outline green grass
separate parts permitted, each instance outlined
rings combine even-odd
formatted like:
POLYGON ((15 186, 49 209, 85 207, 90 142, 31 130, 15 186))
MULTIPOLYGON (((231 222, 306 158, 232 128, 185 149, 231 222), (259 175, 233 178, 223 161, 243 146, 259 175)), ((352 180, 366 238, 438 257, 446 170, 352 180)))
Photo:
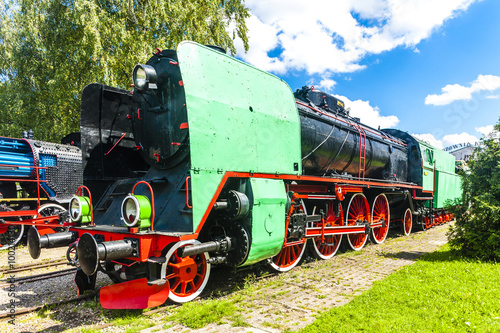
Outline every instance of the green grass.
POLYGON ((232 300, 223 300, 212 299, 201 302, 191 302, 183 304, 177 311, 177 312, 168 319, 182 324, 190 328, 195 329, 201 328, 211 323, 222 324, 224 318, 232 317, 238 310, 238 309, 232 300))
POLYGON ((414 264, 403 268, 385 279, 374 284, 372 288, 344 306, 332 309, 320 315, 314 323, 305 328, 300 332, 500 332, 500 264, 466 260, 455 256, 446 245, 440 251, 428 254, 414 264))

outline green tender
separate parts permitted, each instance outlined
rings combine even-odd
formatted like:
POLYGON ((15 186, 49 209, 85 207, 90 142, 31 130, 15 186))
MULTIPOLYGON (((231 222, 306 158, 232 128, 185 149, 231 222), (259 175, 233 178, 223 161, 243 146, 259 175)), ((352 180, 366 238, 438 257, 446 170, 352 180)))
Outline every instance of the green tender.
POLYGON ((455 172, 455 157, 452 155, 426 143, 419 141, 420 149, 423 156, 423 191, 434 191, 434 208, 444 208, 447 200, 452 200, 461 196, 461 179, 455 172))
MULTIPOLYGON (((177 49, 179 63, 186 95, 186 103, 189 127, 189 137, 191 160, 191 186, 193 213, 193 231, 197 228, 220 184, 225 172, 229 171, 278 174, 293 174, 298 175, 302 174, 299 116, 291 89, 285 82, 275 76, 255 68, 232 57, 193 42, 182 42, 177 49)), ((252 180, 252 188, 265 198, 271 195, 275 202, 266 204, 268 212, 276 212, 269 216, 257 208, 253 215, 252 245, 257 247, 264 253, 276 253, 276 241, 271 242, 266 249, 261 248, 260 241, 268 238, 270 234, 261 227, 264 222, 282 229, 280 236, 282 246, 285 220, 283 202, 286 198, 283 181, 277 181, 282 191, 277 190, 278 185, 264 185, 259 181, 252 180), (264 189, 273 190, 270 194, 261 193, 264 189)), ((252 251, 249 258, 254 258, 252 251)))

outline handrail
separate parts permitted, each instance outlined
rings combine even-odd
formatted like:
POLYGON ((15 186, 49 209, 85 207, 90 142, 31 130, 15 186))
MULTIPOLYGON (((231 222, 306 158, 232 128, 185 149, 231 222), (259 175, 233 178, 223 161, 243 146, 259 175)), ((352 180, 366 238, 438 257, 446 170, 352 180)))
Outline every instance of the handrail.
POLYGON ((360 137, 360 144, 358 172, 358 178, 364 179, 365 177, 366 155, 366 134, 363 129, 359 124, 355 123, 351 124, 357 129, 360 137), (363 164, 362 164, 361 160, 363 160, 363 164))
MULTIPOLYGON (((31 172, 36 174, 36 179, 19 178, 19 176, 14 176, 11 178, 0 178, 0 181, 20 182, 33 183, 37 183, 37 198, 32 200, 37 200, 37 211, 41 207, 40 184, 43 183, 47 183, 47 180, 40 180, 40 170, 46 170, 49 168, 46 166, 37 166, 33 164, 27 165, 0 164, 0 168, 4 167, 13 168, 17 168, 14 170, 2 170, 5 171, 15 171, 21 169, 19 168, 27 169, 31 170, 31 172)), ((33 176, 28 176, 31 177, 33 176)))
MULTIPOLYGON (((349 125, 353 124, 344 120, 322 111, 314 108, 304 103, 297 101, 295 103, 301 105, 321 114, 339 121, 349 125)), ((383 136, 382 134, 364 126, 362 126, 363 130, 364 130, 371 133, 381 137, 382 139, 386 139, 401 145, 406 146, 408 145, 399 140, 388 137, 384 134, 383 136)))
POLYGON ((189 189, 188 180, 192 177, 188 176, 187 175, 185 182, 186 182, 185 186, 186 192, 186 206, 191 209, 193 208, 192 205, 189 205, 189 189))

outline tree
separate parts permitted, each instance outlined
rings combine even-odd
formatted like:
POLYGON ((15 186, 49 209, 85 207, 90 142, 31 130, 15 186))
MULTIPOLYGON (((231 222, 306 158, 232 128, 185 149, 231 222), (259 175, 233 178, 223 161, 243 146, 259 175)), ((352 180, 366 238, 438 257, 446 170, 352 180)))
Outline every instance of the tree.
MULTIPOLYGON (((500 141, 498 137, 493 136, 487 139, 483 139, 484 148, 476 151, 468 163, 470 170, 463 174, 463 204, 455 209, 456 223, 449 235, 450 245, 461 252, 464 256, 486 260, 500 260, 500 141)), ((495 127, 495 131, 500 131, 500 120, 495 127)))
POLYGON ((0 7, 0 135, 18 137, 22 131, 32 128, 38 139, 57 141, 64 135, 79 129, 80 93, 85 85, 94 82, 125 88, 130 84, 132 67, 139 62, 145 62, 156 48, 174 48, 181 40, 193 40, 202 44, 214 44, 228 49, 233 55, 236 51, 233 41, 236 36, 240 37, 248 50, 247 28, 244 20, 250 15, 241 0, 19 0, 6 0, 0 7))

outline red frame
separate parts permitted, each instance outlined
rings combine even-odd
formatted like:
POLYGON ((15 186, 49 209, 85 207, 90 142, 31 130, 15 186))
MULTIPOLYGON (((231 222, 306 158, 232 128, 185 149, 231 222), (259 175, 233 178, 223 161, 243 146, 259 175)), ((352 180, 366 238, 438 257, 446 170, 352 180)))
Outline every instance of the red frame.
MULTIPOLYGON (((342 201, 347 193, 362 193, 364 188, 376 187, 381 188, 403 188, 421 191, 422 187, 405 183, 391 183, 380 181, 368 181, 356 179, 346 179, 338 177, 325 178, 314 176, 288 175, 242 172, 226 172, 218 186, 197 228, 192 234, 178 235, 168 234, 159 232, 147 234, 135 233, 131 231, 127 232, 112 232, 101 230, 97 227, 91 228, 71 228, 70 230, 78 233, 78 238, 84 233, 88 233, 94 236, 98 234, 103 236, 105 241, 112 241, 130 238, 139 240, 139 258, 135 257, 126 258, 134 261, 145 262, 151 257, 157 257, 162 255, 162 250, 171 243, 191 239, 197 239, 199 234, 212 210, 213 206, 229 178, 257 178, 278 179, 292 181, 310 182, 314 184, 287 184, 287 189, 296 193, 291 200, 300 199, 329 200, 336 199, 342 201), (335 193, 328 193, 329 186, 334 189, 335 193), (309 192, 305 194, 300 194, 296 192, 309 192)), ((365 226, 326 226, 323 219, 321 227, 307 228, 305 238, 288 244, 284 238, 284 246, 304 243, 307 238, 329 235, 364 233, 366 231, 365 226)), ((293 203, 287 215, 285 226, 287 228, 294 208, 293 203)), ((370 224, 371 228, 381 227, 382 222, 370 224)))

